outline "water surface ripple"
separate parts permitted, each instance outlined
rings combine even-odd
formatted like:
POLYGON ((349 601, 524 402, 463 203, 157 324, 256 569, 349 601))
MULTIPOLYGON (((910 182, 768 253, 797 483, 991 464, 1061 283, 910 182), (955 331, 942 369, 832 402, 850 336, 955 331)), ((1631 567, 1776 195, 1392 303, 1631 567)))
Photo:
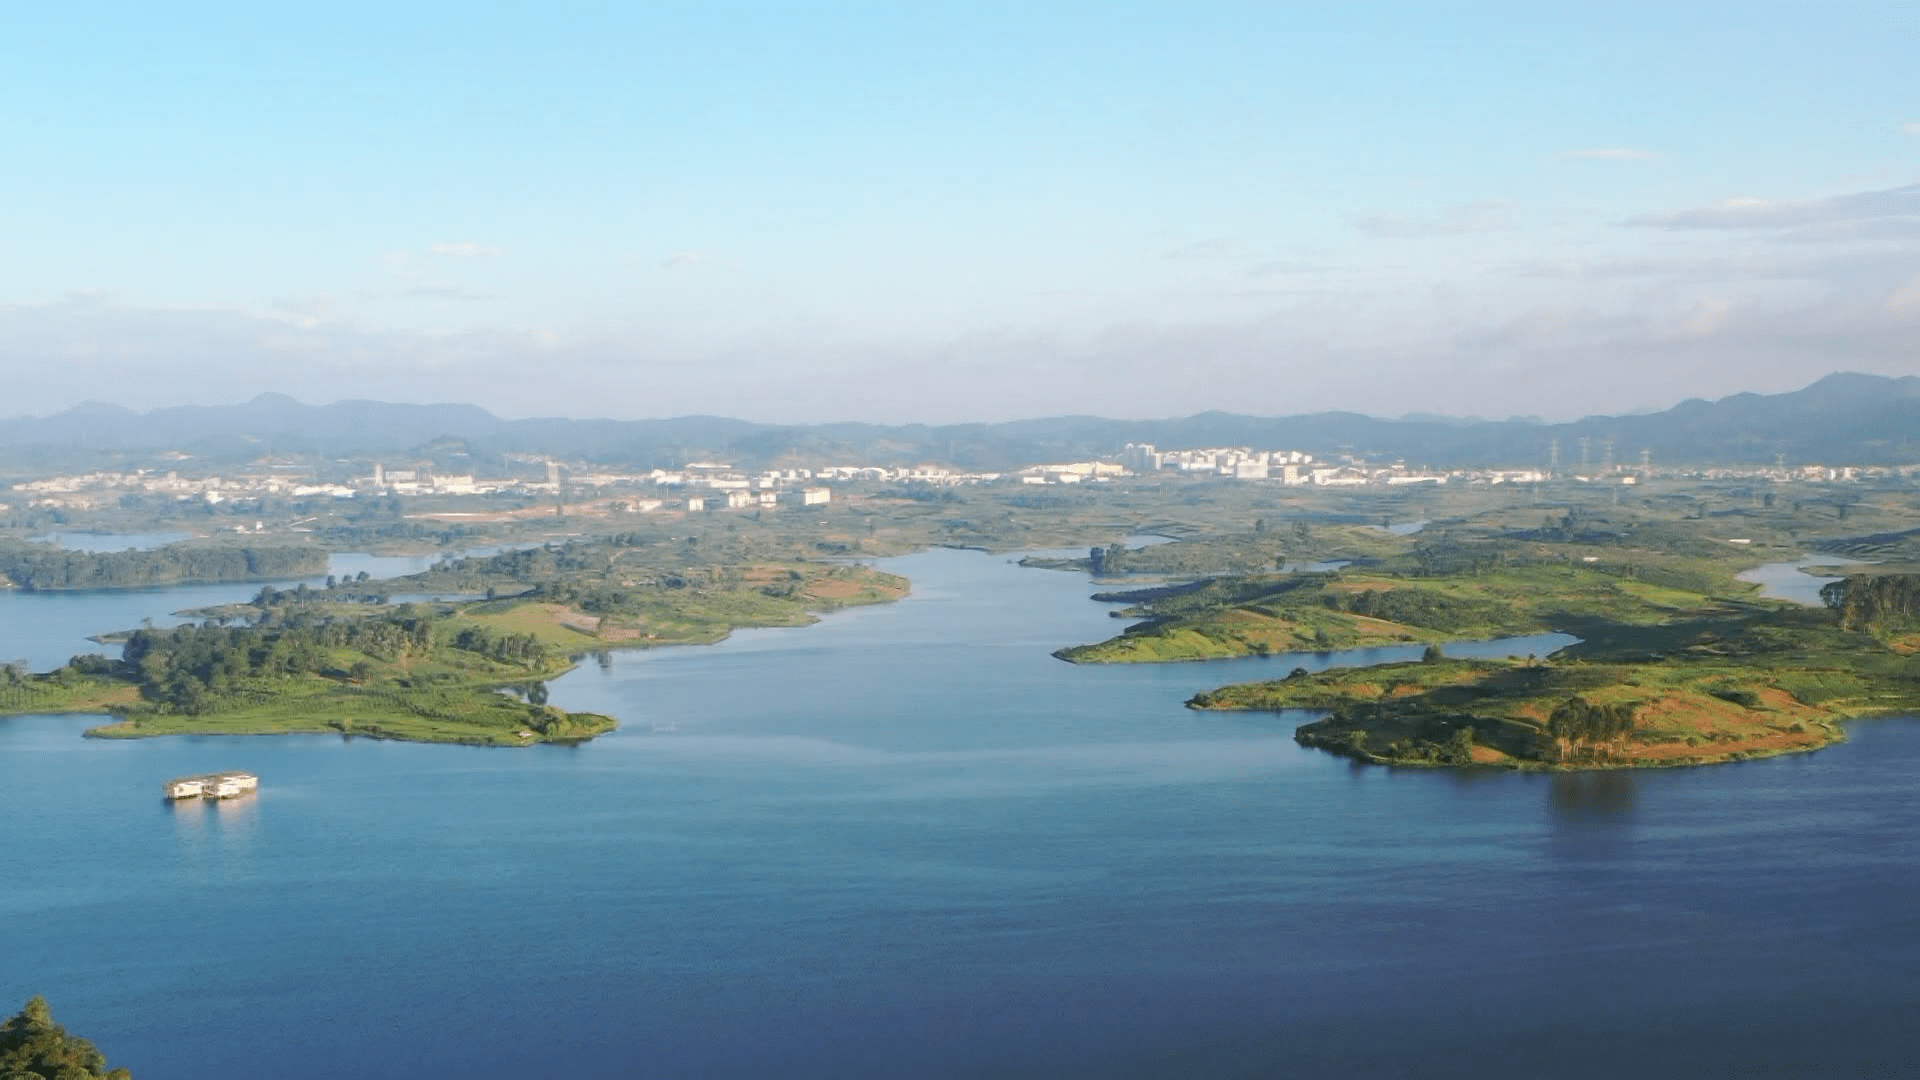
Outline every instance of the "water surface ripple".
MULTIPOLYGON (((722 646, 620 654, 559 681, 555 702, 622 715, 623 730, 582 747, 491 750, 304 737, 93 742, 78 738, 84 718, 0 720, 0 786, 9 800, 0 905, 0 1005, 47 993, 62 1020, 147 1080, 226 1074, 286 1077, 1490 1077, 1863 1075, 1916 1060, 1911 988, 1920 973, 1918 727, 1900 718, 1854 724, 1852 742, 1810 755, 1694 770, 1549 776, 1360 768, 1291 743, 1291 716, 1192 714, 1179 703, 1196 690, 1326 662, 1309 656, 1152 667, 1074 667, 1047 651, 1114 632, 1084 576, 1020 568, 979 552, 935 551, 890 562, 916 584, 904 603, 841 613, 810 629, 743 632, 722 646), (162 806, 160 779, 226 766, 262 774, 258 798, 215 806, 162 806)), ((1563 638, 1511 646, 1544 653, 1563 638)))

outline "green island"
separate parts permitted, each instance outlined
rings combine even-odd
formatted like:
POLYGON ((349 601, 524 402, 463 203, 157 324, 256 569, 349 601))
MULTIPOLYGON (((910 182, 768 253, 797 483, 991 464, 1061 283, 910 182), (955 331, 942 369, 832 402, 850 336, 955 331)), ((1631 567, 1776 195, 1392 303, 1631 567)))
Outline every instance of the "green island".
POLYGON ((391 604, 358 579, 328 588, 263 589, 253 603, 212 610, 201 624, 126 632, 121 660, 85 655, 52 672, 32 676, 9 666, 0 677, 0 713, 108 712, 116 721, 87 731, 94 738, 135 738, 174 734, 249 734, 331 732, 360 737, 497 746, 582 742, 617 726, 610 716, 564 711, 547 703, 545 682, 573 668, 577 656, 611 649, 717 642, 738 626, 804 626, 824 610, 895 600, 907 592, 906 580, 856 565, 796 561, 647 572, 615 542, 584 541, 460 562, 404 582, 402 590, 429 587, 436 576, 470 583, 485 578, 490 598, 391 604))
MULTIPOLYGON (((1143 620, 1109 641, 1057 650, 1058 657, 1080 664, 1201 660, 1302 651, 1325 651, 1393 644, 1463 640, 1546 632, 1578 633, 1607 626, 1653 626, 1682 613, 1710 609, 1716 580, 1710 573, 1647 560, 1603 566, 1564 562, 1552 552, 1495 547, 1484 568, 1466 573, 1426 572, 1385 563, 1357 570, 1215 578, 1189 584, 1096 595, 1095 599, 1131 604, 1117 614, 1143 620)), ((1727 582, 1730 592, 1750 592, 1752 586, 1727 582)))
POLYGON ((1559 506, 1502 504, 1489 495, 1437 493, 1423 501, 1433 523, 1407 536, 1294 526, 1210 535, 1140 550, 1097 549, 1064 565, 1114 577, 1158 573, 1173 581, 1095 594, 1133 624, 1109 640, 1059 649, 1054 655, 1074 663, 1155 663, 1425 644, 1425 660, 1336 669, 1214 689, 1188 701, 1195 710, 1309 711, 1297 741, 1368 763, 1560 769, 1703 764, 1814 749, 1844 738, 1842 720, 1869 714, 1920 708, 1920 583, 1914 572, 1920 531, 1909 527, 1835 537, 1842 521, 1910 524, 1916 509, 1907 496, 1777 506, 1770 492, 1677 488, 1623 507, 1617 493, 1562 489, 1559 506), (1852 574, 1820 589, 1824 607, 1766 599, 1740 573, 1812 551, 1810 571, 1852 574), (1549 632, 1580 639, 1550 656, 1505 660, 1448 658, 1447 643, 1549 632), (1346 565, 1284 574, 1276 566, 1340 558, 1346 565), (1304 544, 1316 531, 1337 542, 1304 544), (1180 581, 1182 568, 1212 573, 1180 581))
MULTIPOLYGON (((1297 741, 1369 763, 1415 765, 1498 765, 1521 768, 1595 768, 1705 764, 1815 749, 1844 737, 1838 721, 1867 714, 1920 708, 1920 576, 1856 575, 1825 587, 1826 608, 1692 595, 1656 623, 1572 611, 1560 624, 1578 628, 1584 640, 1541 660, 1450 660, 1433 644, 1422 661, 1310 672, 1299 670, 1280 680, 1234 685, 1196 695, 1187 704, 1199 710, 1323 710, 1330 714, 1297 729, 1297 741)), ((1640 602, 1620 605, 1628 617, 1646 614, 1640 602)))

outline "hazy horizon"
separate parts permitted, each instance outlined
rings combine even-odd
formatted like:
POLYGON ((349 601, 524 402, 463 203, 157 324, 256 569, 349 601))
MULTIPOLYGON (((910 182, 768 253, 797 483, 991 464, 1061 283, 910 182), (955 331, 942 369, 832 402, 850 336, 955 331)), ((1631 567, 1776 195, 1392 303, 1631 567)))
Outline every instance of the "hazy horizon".
MULTIPOLYGON (((405 401, 376 398, 340 398, 329 400, 307 400, 277 391, 264 391, 247 398, 229 401, 214 400, 144 407, 103 399, 88 399, 48 413, 0 415, 0 419, 46 419, 91 407, 125 409, 141 416, 178 408, 239 408, 264 398, 279 398, 306 409, 359 404, 428 408, 480 408, 499 420, 628 421, 670 420, 699 417, 802 426, 860 423, 881 426, 938 426, 1011 423, 1068 419, 1079 417, 1114 421, 1152 423, 1185 419, 1211 412, 1278 420, 1312 413, 1253 414, 1226 408, 1202 410, 1195 413, 1120 416, 1085 413, 1061 413, 1014 416, 994 420, 962 419, 943 421, 925 421, 910 417, 888 420, 863 420, 836 418, 802 421, 761 420, 755 417, 717 413, 684 413, 649 416, 611 416, 587 413, 512 413, 471 402, 448 399, 405 401)), ((1530 422, 1550 425, 1603 416, 1641 416, 1665 412, 1687 400, 1720 401, 1720 397, 1677 399, 1657 407, 1649 406, 1615 412, 1557 416, 1514 414, 1503 416, 1418 412, 1384 415, 1357 409, 1316 409, 1314 413, 1345 412, 1385 421, 1469 423, 1530 422)), ((1864 373, 1830 372, 1819 379, 1864 373)), ((1722 398, 1756 391, 1734 390, 1722 398)), ((1805 389, 1797 385, 1783 392, 1805 389)))
POLYGON ((801 11, 735 4, 684 12, 345 5, 321 22, 295 12, 118 6, 16 12, 0 53, 9 149, 0 273, 0 368, 10 376, 2 415, 48 415, 91 399, 143 410, 283 393, 309 403, 351 399, 474 403, 502 417, 718 415, 767 422, 988 422, 1063 415, 1184 416, 1215 409, 1274 417, 1326 411, 1558 419, 1667 408, 1683 399, 1797 389, 1831 372, 1920 373, 1920 116, 1902 29, 1886 11, 1618 4, 1600 6, 1384 5, 1331 11, 1257 5, 844 5, 801 11))

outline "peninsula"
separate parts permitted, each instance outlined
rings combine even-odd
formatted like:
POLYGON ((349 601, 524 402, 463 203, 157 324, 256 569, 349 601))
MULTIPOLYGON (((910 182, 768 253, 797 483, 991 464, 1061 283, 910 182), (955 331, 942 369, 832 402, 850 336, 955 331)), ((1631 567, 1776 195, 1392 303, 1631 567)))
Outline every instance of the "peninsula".
POLYGON ((223 611, 198 625, 129 631, 119 661, 96 655, 78 657, 54 671, 32 676, 7 667, 0 675, 0 715, 39 712, 109 712, 116 720, 86 733, 99 738, 134 738, 173 734, 253 734, 323 732, 397 740, 509 746, 585 741, 616 727, 614 717, 565 711, 547 703, 547 682, 573 668, 577 657, 610 649, 717 642, 738 626, 798 626, 814 620, 819 611, 896 599, 907 592, 906 580, 859 565, 789 562, 651 574, 620 558, 616 545, 582 544, 467 561, 451 572, 488 574, 492 598, 392 604, 357 582, 326 589, 262 590, 253 603, 223 611))

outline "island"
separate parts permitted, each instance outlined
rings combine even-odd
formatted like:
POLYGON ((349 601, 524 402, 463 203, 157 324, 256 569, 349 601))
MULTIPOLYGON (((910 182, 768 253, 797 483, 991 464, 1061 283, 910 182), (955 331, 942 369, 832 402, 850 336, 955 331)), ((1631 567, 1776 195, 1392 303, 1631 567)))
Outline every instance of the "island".
POLYGON ((1197 710, 1318 710, 1328 714, 1296 729, 1296 741, 1361 761, 1397 765, 1489 765, 1537 769, 1644 767, 1707 764, 1815 749, 1844 737, 1839 722, 1852 717, 1920 707, 1920 575, 1855 575, 1826 587, 1827 608, 1697 596, 1658 622, 1626 622, 1589 613, 1559 622, 1581 628, 1583 640, 1542 659, 1449 660, 1440 646, 1429 646, 1422 661, 1289 674, 1283 679, 1228 686, 1196 695, 1187 704, 1197 710))
MULTIPOLYGON (((581 742, 615 728, 615 717, 563 710, 548 703, 547 682, 573 668, 580 657, 613 649, 715 642, 740 626, 803 626, 825 610, 898 599, 907 592, 906 580, 856 564, 792 561, 741 566, 648 568, 612 543, 587 541, 472 560, 440 572, 490 581, 482 598, 389 602, 396 583, 340 582, 329 588, 263 589, 253 603, 216 611, 197 624, 124 633, 121 659, 88 654, 42 675, 0 670, 0 713, 107 712, 116 719, 85 733, 96 738, 135 738, 175 734, 250 734, 330 732, 356 737, 501 746, 581 742)), ((400 589, 424 588, 430 581, 403 579, 400 589)))

